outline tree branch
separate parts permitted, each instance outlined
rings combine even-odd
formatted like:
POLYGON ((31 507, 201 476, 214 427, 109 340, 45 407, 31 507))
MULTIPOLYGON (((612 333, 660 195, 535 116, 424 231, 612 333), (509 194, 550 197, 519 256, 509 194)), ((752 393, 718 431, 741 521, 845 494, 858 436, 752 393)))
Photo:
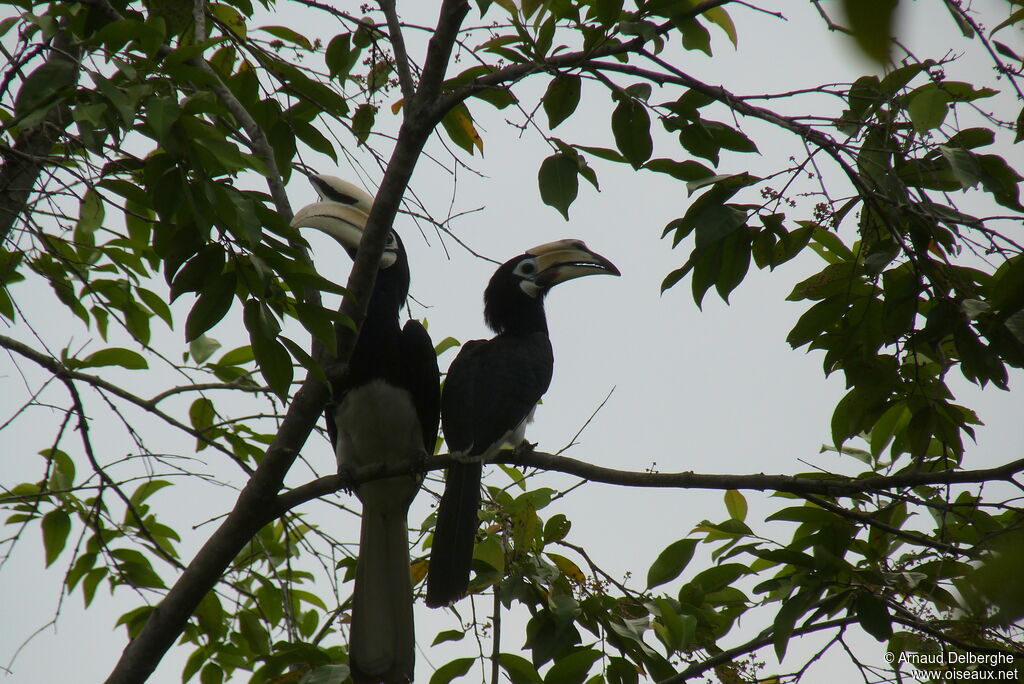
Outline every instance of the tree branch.
MULTIPOLYGON (((817 494, 838 497, 928 485, 973 484, 994 481, 1007 481, 1024 471, 1024 458, 994 468, 973 470, 926 472, 916 471, 887 476, 875 476, 854 478, 839 476, 817 477, 759 474, 744 475, 696 473, 692 472, 658 473, 618 470, 544 452, 506 449, 498 453, 490 463, 530 467, 577 476, 588 481, 614 485, 651 488, 776 491, 804 496, 817 494)), ((461 461, 449 454, 429 457, 425 463, 388 463, 355 470, 349 475, 333 475, 322 477, 283 493, 277 497, 272 510, 265 511, 268 521, 307 501, 373 480, 424 471, 441 470, 461 461)))
MULTIPOLYGON (((394 53, 395 65, 401 90, 406 103, 410 103, 415 95, 415 84, 412 77, 410 61, 406 48, 400 22, 397 13, 394 0, 379 0, 379 4, 386 18, 389 35, 394 53)), ((408 116, 409 109, 406 107, 403 113, 408 116)))
MULTIPOLYGON (((435 106, 435 111, 446 112, 459 103, 479 92, 518 81, 534 73, 553 70, 578 68, 590 60, 624 54, 638 51, 648 42, 649 38, 638 36, 623 43, 600 46, 588 51, 567 52, 547 58, 542 62, 529 62, 513 64, 476 78, 468 84, 440 98, 435 106)), ((678 14, 675 19, 694 18, 711 9, 728 4, 735 0, 704 0, 693 7, 678 14)), ((659 37, 676 28, 672 20, 659 25, 654 35, 659 37)))
POLYGON ((248 474, 252 474, 252 469, 237 458, 235 454, 216 441, 210 439, 201 432, 181 422, 158 408, 156 404, 168 394, 158 395, 152 399, 148 400, 133 394, 114 384, 97 376, 70 369, 56 359, 35 350, 19 341, 0 334, 0 346, 28 359, 47 370, 61 380, 70 379, 84 382, 99 390, 105 391, 138 407, 158 417, 167 423, 229 456, 248 474))
MULTIPOLYGON (((774 633, 770 632, 759 636, 739 646, 726 650, 699 663, 693 664, 685 670, 658 683, 660 684, 683 684, 718 666, 732 661, 739 657, 773 644, 775 640, 774 633)), ((857 623, 858 619, 854 617, 847 617, 803 626, 792 630, 791 638, 802 635, 835 628, 840 628, 848 625, 857 623)))
POLYGON ((179 569, 184 569, 183 564, 153 536, 146 524, 144 518, 130 499, 99 463, 94 452, 89 434, 89 428, 84 405, 72 379, 64 377, 61 379, 68 391, 72 399, 74 413, 78 415, 78 429, 87 458, 100 479, 101 483, 97 496, 101 496, 103 485, 110 487, 122 501, 128 512, 134 520, 141 534, 153 547, 157 554, 173 566, 179 569))
POLYGON ((868 514, 838 506, 811 494, 801 494, 802 498, 815 505, 838 515, 884 531, 892 535, 922 546, 928 547, 946 554, 955 555, 965 554, 971 556, 978 555, 973 549, 961 549, 953 545, 935 540, 915 532, 901 529, 883 522, 868 514))

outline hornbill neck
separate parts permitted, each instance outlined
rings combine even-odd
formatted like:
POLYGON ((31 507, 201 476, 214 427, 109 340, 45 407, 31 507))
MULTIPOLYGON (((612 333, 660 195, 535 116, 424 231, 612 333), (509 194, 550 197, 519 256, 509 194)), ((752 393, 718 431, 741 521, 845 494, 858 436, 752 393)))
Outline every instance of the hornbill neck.
POLYGON ((532 333, 541 332, 547 334, 548 330, 543 301, 546 290, 542 290, 535 296, 528 295, 519 287, 518 282, 501 278, 492 280, 485 291, 484 298, 484 315, 486 324, 497 334, 527 335, 532 333))
POLYGON ((390 267, 379 269, 366 311, 366 320, 364 326, 372 321, 378 325, 388 322, 397 327, 400 312, 407 298, 410 281, 410 275, 408 264, 402 255, 390 267))

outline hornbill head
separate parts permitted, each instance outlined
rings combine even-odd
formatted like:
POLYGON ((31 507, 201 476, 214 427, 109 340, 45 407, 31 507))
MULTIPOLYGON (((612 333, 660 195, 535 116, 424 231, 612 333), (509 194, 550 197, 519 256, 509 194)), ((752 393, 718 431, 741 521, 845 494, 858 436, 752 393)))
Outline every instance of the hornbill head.
POLYGON ((605 274, 619 276, 620 272, 612 262, 588 248, 583 241, 575 239, 564 239, 534 247, 501 265, 494 273, 484 293, 485 309, 485 319, 489 327, 497 333, 513 330, 521 324, 526 324, 527 318, 543 317, 542 300, 553 286, 566 281, 588 275, 605 274))
MULTIPOLYGON (((310 227, 324 232, 340 243, 354 261, 374 198, 358 186, 335 176, 317 174, 308 178, 320 197, 320 201, 306 206, 297 211, 291 223, 293 228, 310 227)), ((399 262, 405 263, 404 248, 396 232, 389 231, 379 266, 381 271, 390 268, 399 262)))

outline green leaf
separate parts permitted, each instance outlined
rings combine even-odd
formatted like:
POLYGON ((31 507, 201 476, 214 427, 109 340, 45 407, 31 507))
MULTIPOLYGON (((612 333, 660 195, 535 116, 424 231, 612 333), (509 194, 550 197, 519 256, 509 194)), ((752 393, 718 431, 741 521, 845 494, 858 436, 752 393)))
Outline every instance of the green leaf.
POLYGON ((85 577, 82 582, 83 601, 86 608, 88 608, 94 597, 100 581, 107 577, 109 572, 105 566, 99 568, 95 568, 86 573, 85 577))
POLYGON ((781 663, 785 655, 790 636, 797 621, 804 616, 814 597, 809 590, 805 590, 782 602, 782 606, 777 614, 773 624, 773 639, 775 651, 778 659, 781 663))
POLYGON ((465 638, 465 632, 460 630, 446 630, 438 633, 431 645, 434 646, 441 643, 453 641, 460 641, 465 638))
POLYGON ((76 473, 76 468, 73 459, 65 452, 59 449, 45 449, 39 453, 51 462, 51 471, 49 484, 52 489, 67 489, 73 486, 76 473))
POLYGON ((170 481, 162 480, 148 480, 140 485, 133 493, 130 498, 133 505, 137 506, 161 489, 171 485, 170 481))
POLYGON ((647 582, 647 590, 668 582, 679 576, 693 557, 698 540, 694 539, 680 539, 666 547, 659 555, 648 571, 647 582))
POLYGON ((941 155, 949 164, 954 175, 960 183, 963 189, 968 189, 976 186, 981 179, 981 168, 974 154, 965 149, 958 148, 947 145, 938 145, 937 148, 941 155))
POLYGON ((216 351, 221 348, 221 343, 215 339, 201 335, 189 343, 189 353, 193 360, 198 364, 204 363, 211 358, 216 351))
POLYGON ((61 509, 56 509, 44 515, 41 523, 46 567, 50 566, 59 556, 65 547, 67 539, 71 529, 71 520, 69 515, 61 509))
POLYGON ((449 349, 458 347, 462 344, 455 338, 448 335, 435 346, 435 355, 439 356, 449 349))
POLYGON ((146 102, 146 113, 147 121, 153 130, 158 141, 164 141, 171 132, 172 127, 182 114, 177 99, 173 97, 151 97, 146 102))
POLYGON ((336 78, 343 82, 347 79, 349 72, 358 60, 361 50, 357 47, 353 49, 350 32, 334 36, 329 43, 325 55, 325 62, 332 77, 336 78))
POLYGON ((272 25, 261 27, 258 30, 264 31, 283 40, 300 46, 308 50, 312 50, 313 46, 307 37, 288 27, 272 25))
POLYGON ((602 657, 602 652, 592 649, 579 649, 567 655, 559 657, 544 678, 544 684, 582 684, 594 663, 602 657))
POLYGON ((591 11, 600 24, 607 27, 619 22, 623 12, 624 0, 597 0, 593 3, 591 11))
POLYGON ((109 348, 95 352, 83 360, 72 363, 69 360, 69 364, 79 368, 88 367, 118 366, 133 370, 148 369, 148 364, 144 357, 134 351, 122 348, 109 348))
POLYGON ((566 154, 558 153, 548 157, 543 161, 538 174, 538 180, 542 201, 546 204, 555 208, 562 214, 565 219, 569 219, 568 209, 577 196, 578 192, 578 168, 576 162, 566 154))
POLYGON ((1024 211, 1024 207, 1019 203, 1019 190, 1018 185, 1022 178, 1002 157, 995 155, 975 155, 981 169, 980 178, 982 185, 995 199, 999 204, 1018 211, 1024 211))
POLYGON ((543 528, 543 542, 546 544, 562 540, 567 536, 571 528, 571 523, 564 514, 556 514, 548 519, 543 528))
POLYGON ((350 667, 346 664, 332 664, 318 665, 300 679, 300 684, 339 684, 349 679, 350 673, 350 667))
POLYGON ((727 490, 724 496, 725 503, 731 518, 735 520, 744 521, 748 510, 747 503, 743 495, 737 490, 727 490))
POLYGON ((82 247, 87 249, 95 247, 95 233, 102 225, 105 214, 103 203, 99 194, 91 188, 84 193, 81 201, 78 220, 74 232, 74 240, 81 253, 82 247))
POLYGON ((285 347, 276 339, 279 327, 268 309, 256 299, 250 299, 245 304, 243 312, 244 323, 249 333, 254 355, 266 382, 277 395, 283 398, 288 395, 294 371, 289 353, 285 347))
POLYGON ((200 397, 194 401, 190 407, 189 412, 190 421, 193 428, 198 431, 202 431, 210 428, 213 424, 216 414, 213 402, 206 397, 200 397))
POLYGON ((691 160, 680 162, 670 159, 661 158, 650 160, 644 164, 643 168, 654 172, 667 174, 678 180, 685 181, 698 181, 715 176, 714 172, 698 162, 691 160))
POLYGON ((466 674, 476 661, 474 658, 460 658, 444 664, 434 672, 429 681, 429 684, 446 684, 451 681, 466 674))
POLYGON ((17 117, 26 117, 34 112, 40 116, 21 120, 22 126, 31 126, 38 122, 46 112, 47 106, 55 100, 62 90, 74 84, 78 67, 73 61, 62 59, 49 59, 35 69, 24 79, 15 99, 14 108, 17 117))
POLYGON ((635 169, 639 169, 651 156, 653 149, 653 143, 650 132, 650 118, 645 106, 640 102, 630 97, 622 96, 612 115, 611 124, 617 148, 635 169))
POLYGON ((582 78, 577 75, 564 75, 552 79, 543 98, 543 106, 548 118, 549 126, 552 130, 575 112, 580 99, 582 78))
POLYGON ((224 672, 222 668, 215 663, 207 663, 200 672, 200 680, 201 684, 223 684, 224 680, 224 672))
POLYGON ((673 18, 673 23, 680 32, 682 44, 687 50, 699 50, 712 57, 710 38, 710 34, 704 26, 695 19, 691 17, 680 17, 678 18, 673 18))
POLYGON ((946 92, 936 87, 925 87, 916 92, 910 99, 907 110, 915 129, 919 132, 924 132, 939 127, 945 119, 949 109, 948 105, 949 97, 946 92))
POLYGON ((136 287, 135 290, 140 300, 155 314, 159 317, 167 324, 169 328, 173 328, 173 316, 169 307, 163 298, 150 290, 140 287, 136 287))
POLYGON ((522 657, 517 655, 506 653, 501 653, 498 657, 499 664, 504 670, 513 684, 538 684, 542 681, 540 676, 536 669, 529 661, 522 657))
POLYGON ((376 111, 373 105, 367 104, 360 104, 353 115, 352 120, 352 131, 360 145, 365 144, 373 128, 376 111))
POLYGON ((185 340, 190 342, 206 332, 220 321, 229 311, 234 299, 236 280, 235 272, 226 272, 206 281, 197 300, 190 311, 186 320, 185 331, 185 340))
POLYGON ((251 611, 246 610, 239 613, 239 621, 240 633, 255 654, 266 654, 270 652, 270 635, 257 615, 251 611))
POLYGON ((858 620, 863 629, 879 641, 888 640, 892 635, 891 617, 883 599, 871 593, 865 592, 859 592, 854 602, 854 609, 858 620))
POLYGON ((848 19, 848 24, 857 43, 867 56, 883 65, 889 65, 893 30, 894 14, 899 0, 843 0, 843 6, 848 19))
POLYGON ((219 23, 232 32, 239 38, 244 40, 247 35, 247 29, 244 16, 236 9, 229 5, 217 3, 208 3, 208 9, 219 21, 219 23))
POLYGON ((734 46, 738 48, 738 34, 735 26, 731 18, 722 6, 713 7, 704 11, 703 16, 720 27, 726 34, 734 46))

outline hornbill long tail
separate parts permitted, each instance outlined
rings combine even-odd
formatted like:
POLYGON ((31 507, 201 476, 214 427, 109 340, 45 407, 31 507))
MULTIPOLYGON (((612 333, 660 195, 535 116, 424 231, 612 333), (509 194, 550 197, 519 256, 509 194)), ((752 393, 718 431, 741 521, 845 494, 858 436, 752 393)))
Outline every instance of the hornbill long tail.
POLYGON ((496 334, 492 339, 466 342, 449 368, 441 399, 442 424, 449 451, 463 461, 448 468, 444 493, 439 506, 427 578, 427 604, 432 607, 444 606, 464 596, 468 587, 474 540, 477 530, 482 464, 506 445, 519 446, 537 403, 549 386, 553 369, 553 357, 542 300, 552 286, 584 275, 620 273, 610 261, 591 251, 580 240, 562 240, 535 247, 499 266, 484 292, 485 321, 496 334))
MULTIPOLYGON (((398 234, 390 232, 364 320, 343 378, 334 381, 331 401, 326 410, 327 425, 340 471, 383 462, 421 462, 435 447, 439 418, 439 375, 435 351, 428 333, 419 322, 411 320, 399 328, 399 315, 408 294, 410 275, 406 253, 398 234)), ((422 475, 403 475, 360 484, 355 491, 364 506, 353 597, 349 649, 350 668, 356 684, 413 681, 415 645, 408 540, 407 510, 422 483, 422 475)), ((354 259, 373 198, 354 185, 328 175, 310 178, 322 200, 298 210, 291 225, 318 229, 334 237, 354 259)))

